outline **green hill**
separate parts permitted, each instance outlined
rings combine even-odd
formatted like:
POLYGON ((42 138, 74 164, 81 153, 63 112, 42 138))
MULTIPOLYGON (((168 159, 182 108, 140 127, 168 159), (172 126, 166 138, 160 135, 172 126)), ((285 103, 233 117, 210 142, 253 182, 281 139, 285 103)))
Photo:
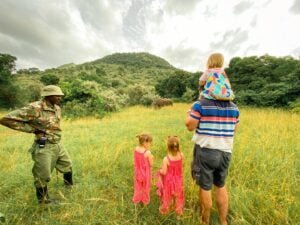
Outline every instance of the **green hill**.
POLYGON ((96 64, 103 63, 120 65, 127 66, 132 66, 142 68, 152 68, 150 67, 160 68, 175 69, 171 64, 164 59, 154 55, 149 54, 149 53, 142 52, 140 53, 117 53, 110 55, 104 57, 100 59, 94 61, 92 64, 96 64))
POLYGON ((77 65, 71 63, 55 68, 46 70, 39 75, 48 74, 54 74, 64 80, 73 80, 77 78, 93 81, 100 83, 105 87, 115 87, 126 82, 127 85, 139 84, 149 86, 154 86, 160 80, 170 76, 170 75, 179 70, 163 59, 157 56, 146 53, 116 53, 93 61, 77 65))
MULTIPOLYGON (((19 102, 19 106, 38 99, 40 90, 43 85, 55 84, 59 85, 66 94, 64 98, 64 110, 67 114, 75 117, 79 116, 96 115, 101 116, 108 112, 116 111, 126 106, 140 104, 148 106, 156 99, 160 97, 155 88, 161 81, 169 78, 173 81, 168 84, 168 88, 174 89, 176 93, 181 95, 186 91, 186 87, 182 88, 182 84, 178 86, 177 81, 186 82, 182 77, 190 78, 191 76, 198 77, 199 76, 176 68, 165 60, 157 56, 142 52, 143 53, 117 53, 103 57, 103 58, 77 65, 73 63, 66 64, 59 67, 33 73, 26 73, 27 70, 23 70, 17 73, 14 77, 14 82, 20 87, 18 93, 22 93, 18 96, 19 102), (176 79, 171 78, 176 74, 176 79), (179 87, 179 91, 174 85, 179 87)), ((197 83, 196 80, 189 83, 197 83)), ((191 89, 196 91, 196 87, 191 89)))
POLYGON ((80 64, 71 63, 62 65, 56 68, 47 69, 44 71, 38 71, 32 74, 29 70, 23 69, 18 71, 16 78, 17 80, 22 79, 22 80, 41 81, 45 84, 48 84, 46 80, 49 80, 49 85, 54 79, 45 79, 47 77, 55 76, 59 78, 60 82, 64 81, 71 82, 77 79, 92 81, 101 84, 103 88, 108 87, 112 87, 116 88, 121 85, 128 86, 138 84, 154 87, 160 80, 168 77, 175 72, 180 70, 171 65, 169 62, 157 56, 146 53, 116 53, 93 61, 80 64))

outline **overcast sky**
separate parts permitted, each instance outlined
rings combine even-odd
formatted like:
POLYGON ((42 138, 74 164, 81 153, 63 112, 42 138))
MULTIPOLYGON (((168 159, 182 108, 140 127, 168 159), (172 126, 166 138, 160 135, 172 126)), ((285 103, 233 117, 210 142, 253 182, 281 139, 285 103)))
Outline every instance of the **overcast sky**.
POLYGON ((72 62, 78 64, 90 61, 118 52, 147 52, 164 58, 176 67, 193 72, 203 70, 208 55, 213 52, 222 52, 225 56, 227 63, 234 56, 246 56, 267 54, 277 56, 293 55, 291 56, 300 56, 300 0, 185 0, 0 0, 0 53, 7 53, 17 57, 17 68, 37 67, 41 69, 51 68, 72 62))

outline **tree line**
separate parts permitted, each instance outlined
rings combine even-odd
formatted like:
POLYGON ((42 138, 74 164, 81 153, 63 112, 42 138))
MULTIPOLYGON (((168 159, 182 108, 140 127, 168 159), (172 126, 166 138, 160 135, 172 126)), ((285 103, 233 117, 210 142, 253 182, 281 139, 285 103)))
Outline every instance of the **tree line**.
MULTIPOLYGON (((39 93, 42 86, 52 84, 59 85, 66 94, 63 103, 64 111, 70 116, 74 117, 91 115, 102 116, 109 112, 117 111, 123 107, 140 104, 150 106, 152 102, 161 97, 166 98, 171 98, 175 101, 186 102, 192 102, 198 98, 198 80, 202 72, 193 73, 175 68, 163 59, 146 53, 117 53, 92 62, 79 65, 71 64, 43 71, 36 68, 32 68, 15 71, 15 65, 17 58, 8 54, 0 54, 0 108, 11 108, 20 106, 39 99, 39 93)), ((265 55, 240 58, 236 57, 231 60, 226 71, 236 96, 235 102, 241 105, 261 107, 288 107, 296 111, 300 109, 300 61, 290 57, 276 57, 265 55)))

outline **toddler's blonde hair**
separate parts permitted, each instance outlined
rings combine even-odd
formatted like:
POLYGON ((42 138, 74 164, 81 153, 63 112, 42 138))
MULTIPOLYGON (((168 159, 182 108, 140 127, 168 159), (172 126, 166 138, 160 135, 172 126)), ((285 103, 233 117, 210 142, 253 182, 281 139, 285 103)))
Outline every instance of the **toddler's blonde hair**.
POLYGON ((179 138, 176 136, 169 136, 167 142, 168 151, 173 155, 174 155, 178 154, 176 153, 180 151, 180 147, 179 138))
POLYGON ((208 69, 213 68, 219 68, 223 67, 224 61, 224 56, 220 53, 214 53, 210 55, 207 61, 207 67, 208 69))
POLYGON ((142 145, 146 142, 152 142, 152 136, 149 134, 143 133, 136 136, 138 138, 140 146, 141 145, 142 145))

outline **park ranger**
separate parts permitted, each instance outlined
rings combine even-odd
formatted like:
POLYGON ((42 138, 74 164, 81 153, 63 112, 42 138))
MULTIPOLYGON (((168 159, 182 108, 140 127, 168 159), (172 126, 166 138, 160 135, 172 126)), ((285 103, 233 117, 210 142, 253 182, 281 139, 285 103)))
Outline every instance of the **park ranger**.
POLYGON ((63 173, 64 183, 67 187, 72 187, 73 183, 72 176, 72 164, 69 155, 60 143, 61 137, 60 118, 61 120, 61 110, 59 106, 61 98, 64 94, 58 86, 48 85, 43 88, 41 92, 42 100, 31 103, 27 106, 11 112, 7 115, 0 119, 0 124, 19 131, 35 134, 35 140, 29 151, 31 152, 34 163, 32 170, 34 180, 34 184, 36 188, 36 195, 39 203, 48 204, 52 202, 48 195, 47 183, 50 181, 52 172, 54 168, 63 173))

